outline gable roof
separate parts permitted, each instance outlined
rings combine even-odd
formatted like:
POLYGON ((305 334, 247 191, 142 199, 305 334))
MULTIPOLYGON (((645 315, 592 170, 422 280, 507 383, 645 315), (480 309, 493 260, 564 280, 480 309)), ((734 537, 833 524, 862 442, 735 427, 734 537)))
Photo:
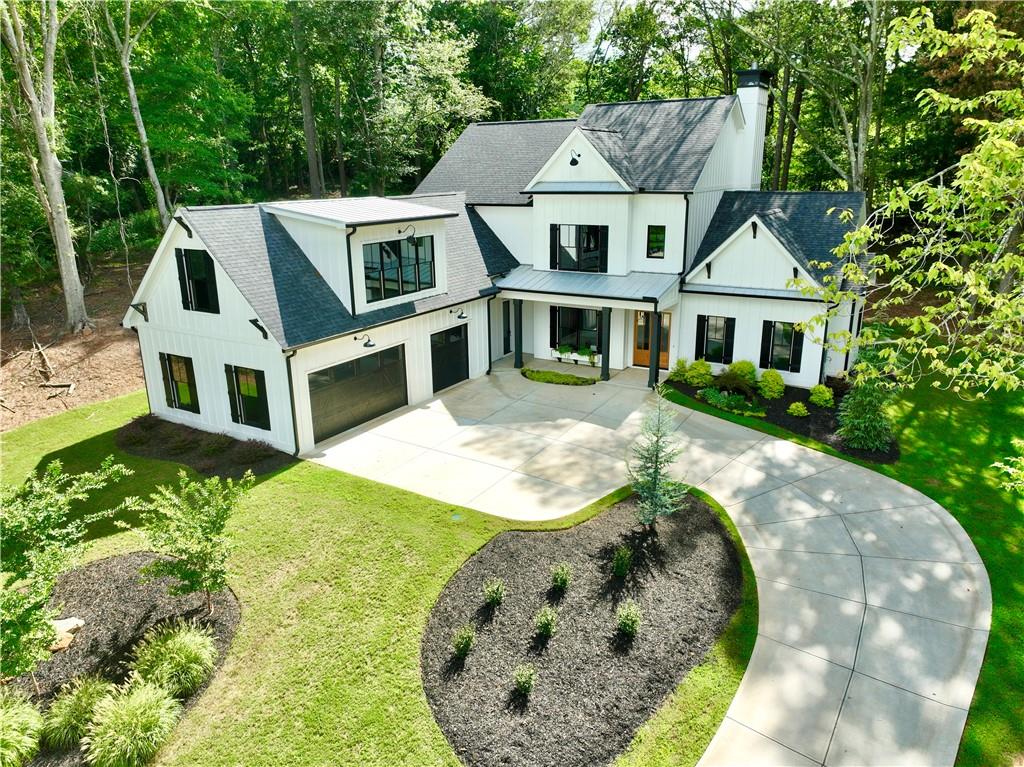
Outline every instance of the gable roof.
POLYGON ((813 277, 820 282, 824 277, 837 271, 840 265, 832 251, 841 243, 846 232, 851 231, 863 215, 865 200, 863 192, 786 192, 730 191, 723 194, 693 261, 686 271, 691 272, 710 258, 726 240, 755 215, 783 245, 794 259, 813 277), (838 212, 847 207, 855 212, 855 222, 843 223, 838 212), (813 267, 810 262, 831 262, 832 266, 828 268, 813 267), (831 214, 827 213, 832 207, 837 209, 831 214))
POLYGON ((446 251, 448 262, 448 292, 352 316, 273 213, 262 205, 244 205, 183 208, 177 211, 205 244, 211 254, 252 307, 268 332, 284 348, 301 346, 417 314, 479 298, 492 290, 491 276, 506 273, 519 264, 476 212, 466 207, 463 193, 399 198, 439 208, 455 215, 446 220, 446 251))
POLYGON ((575 127, 575 119, 551 120, 471 123, 462 133, 416 189, 416 194, 465 191, 468 204, 526 205, 530 198, 520 193, 575 127))

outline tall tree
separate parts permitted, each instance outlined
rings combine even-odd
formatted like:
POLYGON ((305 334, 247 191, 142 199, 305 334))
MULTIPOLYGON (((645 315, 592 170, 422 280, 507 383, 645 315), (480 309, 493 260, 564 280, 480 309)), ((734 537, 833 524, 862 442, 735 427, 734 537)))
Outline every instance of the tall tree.
POLYGON ((304 17, 304 9, 305 3, 289 2, 288 6, 290 14, 301 100, 310 190, 312 198, 319 198, 323 196, 324 190, 321 161, 313 101, 311 73, 307 57, 307 38, 304 17))

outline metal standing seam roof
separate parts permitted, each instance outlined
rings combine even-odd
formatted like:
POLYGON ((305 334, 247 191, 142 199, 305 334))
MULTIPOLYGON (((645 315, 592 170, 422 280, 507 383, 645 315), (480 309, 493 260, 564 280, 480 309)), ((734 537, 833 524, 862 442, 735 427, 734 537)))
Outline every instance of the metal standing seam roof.
POLYGON ((458 215, 452 211, 415 203, 404 199, 369 196, 310 200, 295 200, 267 203, 263 204, 264 209, 274 212, 292 212, 350 226, 449 217, 458 215))
POLYGON ((530 265, 522 265, 495 281, 495 285, 502 290, 566 295, 634 301, 647 301, 660 298, 668 291, 677 289, 679 278, 674 274, 639 272, 630 272, 625 275, 533 269, 530 265))

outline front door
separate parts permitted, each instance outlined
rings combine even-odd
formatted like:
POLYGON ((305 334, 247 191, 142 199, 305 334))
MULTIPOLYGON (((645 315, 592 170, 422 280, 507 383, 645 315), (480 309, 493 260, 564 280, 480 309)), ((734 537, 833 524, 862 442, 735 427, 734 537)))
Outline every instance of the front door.
POLYGON ((433 388, 435 393, 468 378, 469 369, 468 354, 467 325, 463 324, 430 335, 433 388))
MULTIPOLYGON (((652 313, 636 311, 634 322, 634 340, 633 365, 648 367, 650 364, 651 347, 653 343, 653 335, 649 320, 652 313)), ((667 369, 668 365, 671 324, 671 313, 660 313, 661 323, 661 330, 659 364, 659 368, 667 369)))

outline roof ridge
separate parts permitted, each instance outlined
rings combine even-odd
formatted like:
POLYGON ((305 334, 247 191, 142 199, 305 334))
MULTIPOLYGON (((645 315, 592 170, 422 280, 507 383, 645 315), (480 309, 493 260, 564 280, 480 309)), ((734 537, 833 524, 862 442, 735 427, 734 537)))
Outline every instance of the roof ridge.
POLYGON ((607 102, 599 102, 591 104, 587 104, 585 108, 594 107, 616 106, 630 104, 650 104, 671 103, 688 102, 707 101, 725 99, 736 98, 735 94, 724 94, 717 96, 698 97, 667 99, 642 99, 629 101, 607 102))
POLYGON ((854 190, 726 190, 723 194, 752 194, 775 195, 804 195, 827 194, 840 194, 849 195, 866 194, 862 191, 854 190))
POLYGON ((240 203, 213 205, 180 206, 180 209, 187 211, 213 210, 228 209, 238 209, 259 207, 262 203, 240 203))
POLYGON ((559 122, 575 122, 579 118, 573 117, 568 118, 548 118, 530 119, 487 121, 477 121, 470 124, 473 125, 482 126, 497 125, 522 124, 554 123, 559 122))

